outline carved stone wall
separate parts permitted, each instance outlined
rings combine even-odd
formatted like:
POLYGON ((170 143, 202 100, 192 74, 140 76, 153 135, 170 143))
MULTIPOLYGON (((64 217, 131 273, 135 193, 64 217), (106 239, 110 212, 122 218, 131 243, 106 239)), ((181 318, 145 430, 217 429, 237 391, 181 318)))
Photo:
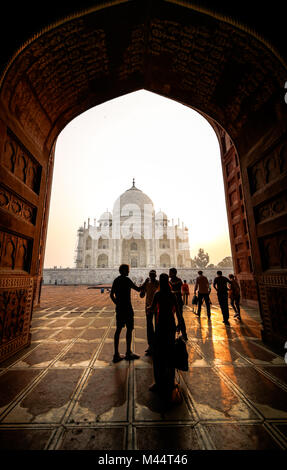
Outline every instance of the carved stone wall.
MULTIPOLYGON (((30 323, 34 294, 34 287, 37 283, 36 276, 37 272, 35 268, 39 249, 38 245, 40 233, 39 227, 41 222, 43 196, 45 189, 45 170, 36 150, 34 155, 16 134, 16 128, 13 132, 10 125, 5 125, 4 121, 0 118, 0 362, 30 343, 30 323)), ((21 136, 21 130, 17 128, 17 133, 21 136)))
POLYGON ((258 298, 257 288, 253 273, 252 259, 249 234, 242 182, 240 165, 240 161, 233 143, 227 133, 215 122, 211 122, 217 134, 221 150, 221 156, 225 193, 228 220, 231 248, 235 273, 240 283, 241 291, 241 297, 243 301, 252 304, 257 304, 258 298))
MULTIPOLYGON (((118 268, 61 268, 55 269, 51 268, 43 269, 43 281, 44 285, 94 285, 98 283, 104 283, 111 284, 113 281, 119 274, 118 268)), ((133 268, 131 267, 129 276, 134 282, 141 283, 148 277, 150 268, 133 268)), ((177 268, 177 275, 183 280, 187 280, 188 284, 192 282, 198 277, 198 269, 188 268, 177 268)), ((217 268, 204 269, 204 274, 212 283, 216 276, 217 268)), ((169 273, 169 268, 160 268, 156 268, 158 278, 161 273, 169 273)), ((221 268, 223 275, 227 276, 231 273, 233 273, 233 269, 231 268, 221 268)))

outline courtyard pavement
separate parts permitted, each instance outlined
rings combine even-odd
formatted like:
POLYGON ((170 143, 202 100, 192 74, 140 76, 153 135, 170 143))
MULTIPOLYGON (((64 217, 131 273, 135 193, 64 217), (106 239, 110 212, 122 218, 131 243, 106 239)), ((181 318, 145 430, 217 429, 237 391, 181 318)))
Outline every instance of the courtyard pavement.
MULTIPOLYGON (((21 450, 203 450, 207 449, 262 450, 287 449, 287 367, 283 357, 278 356, 261 342, 260 319, 255 308, 242 308, 242 324, 235 320, 230 309, 231 327, 225 327, 214 294, 212 308, 212 321, 208 322, 204 306, 200 320, 195 316, 191 307, 185 307, 184 312, 188 335, 189 371, 180 373, 179 378, 184 397, 183 403, 165 411, 156 395, 148 390, 153 380, 152 359, 144 355, 147 347, 144 302, 136 292, 132 295, 135 314, 135 326, 132 349, 142 357, 134 362, 122 361, 116 365, 112 363, 115 322, 114 308, 108 293, 82 286, 44 286, 42 290, 41 306, 34 311, 32 322, 32 341, 30 346, 0 365, 0 450, 21 450)), ((125 354, 125 330, 122 331, 119 351, 125 354)))

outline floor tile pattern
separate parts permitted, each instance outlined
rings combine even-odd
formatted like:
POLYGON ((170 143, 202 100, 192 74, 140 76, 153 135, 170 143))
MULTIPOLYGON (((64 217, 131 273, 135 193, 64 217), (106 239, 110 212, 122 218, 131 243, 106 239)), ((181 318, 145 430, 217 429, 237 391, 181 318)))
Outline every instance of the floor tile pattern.
MULTIPOLYGON (((108 293, 82 286, 43 286, 41 306, 33 312, 31 345, 0 365, 0 449, 13 450, 21 449, 34 450, 130 450, 229 449, 238 450, 287 449, 287 366, 283 359, 261 342, 259 314, 255 308, 248 307, 242 308, 242 323, 236 321, 230 308, 231 326, 225 327, 214 293, 212 297, 212 320, 208 322, 204 306, 199 320, 190 306, 185 307, 184 312, 188 335, 189 371, 177 374, 184 397, 183 403, 166 410, 156 395, 148 390, 153 380, 152 359, 144 355, 147 347, 144 301, 134 292, 135 328, 133 338, 133 350, 141 356, 139 360, 132 362, 123 361, 117 364, 112 363, 115 322, 114 308, 108 293)), ((123 330, 120 342, 120 352, 125 354, 125 331, 123 330)))

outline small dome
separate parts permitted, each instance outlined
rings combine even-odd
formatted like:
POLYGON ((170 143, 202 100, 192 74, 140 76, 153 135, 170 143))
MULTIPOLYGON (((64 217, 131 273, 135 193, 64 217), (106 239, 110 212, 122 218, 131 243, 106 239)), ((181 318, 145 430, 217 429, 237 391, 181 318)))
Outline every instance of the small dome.
POLYGON ((167 213, 162 212, 164 211, 159 211, 155 216, 155 220, 167 220, 168 218, 166 214, 167 213))
POLYGON ((99 221, 107 221, 112 220, 112 216, 111 212, 107 211, 103 213, 99 219, 99 221))

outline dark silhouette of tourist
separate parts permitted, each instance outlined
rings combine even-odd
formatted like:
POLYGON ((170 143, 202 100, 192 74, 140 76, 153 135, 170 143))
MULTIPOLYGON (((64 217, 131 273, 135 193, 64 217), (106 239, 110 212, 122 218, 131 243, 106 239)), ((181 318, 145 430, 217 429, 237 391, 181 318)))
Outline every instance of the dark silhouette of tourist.
POLYGON ((159 279, 160 288, 154 295, 153 301, 150 310, 156 312, 153 363, 155 383, 150 388, 151 391, 158 392, 161 398, 166 402, 170 402, 175 384, 174 350, 175 346, 176 325, 174 313, 177 315, 178 327, 182 325, 180 313, 176 295, 172 293, 168 275, 162 272, 159 279))
POLYGON ((115 363, 121 361, 122 359, 131 360, 137 359, 140 357, 131 351, 132 332, 134 328, 134 313, 131 302, 131 288, 139 292, 141 291, 141 287, 136 286, 128 276, 129 272, 129 265, 123 264, 119 268, 120 275, 113 281, 110 296, 116 307, 116 331, 114 337, 114 351, 113 362, 115 363), (119 340, 121 331, 126 325, 126 355, 124 357, 119 354, 119 340))
POLYGON ((217 292, 217 295, 220 307, 222 312, 223 318, 223 322, 227 325, 229 325, 229 318, 228 297, 228 291, 227 284, 231 284, 231 281, 229 279, 222 275, 222 271, 217 271, 217 276, 214 280, 213 285, 217 292))
POLYGON ((146 351, 146 355, 149 356, 153 354, 154 334, 154 317, 155 311, 150 310, 155 292, 159 289, 159 282, 156 278, 156 271, 152 269, 149 273, 149 278, 146 279, 142 286, 141 285, 142 290, 140 294, 141 297, 146 297, 145 307, 146 313, 147 337, 148 344, 148 348, 146 351))
POLYGON ((181 290, 182 294, 183 302, 184 305, 188 305, 188 298, 190 293, 189 291, 189 287, 186 281, 187 280, 184 280, 182 285, 181 290))
POLYGON ((177 269, 175 268, 170 268, 169 272, 170 284, 172 292, 173 293, 175 294, 177 301, 179 310, 181 327, 182 335, 184 340, 186 341, 188 340, 186 332, 186 328, 185 323, 183 316, 183 303, 181 291, 182 284, 183 284, 181 279, 177 277, 177 269))
POLYGON ((232 307, 235 312, 234 318, 241 320, 240 309, 240 287, 238 282, 233 274, 230 274, 229 277, 231 284, 229 288, 229 292, 230 302, 232 307))
POLYGON ((198 271, 198 277, 197 277, 194 289, 194 293, 195 295, 198 289, 198 307, 196 315, 200 317, 201 313, 201 308, 203 300, 204 300, 206 305, 207 311, 207 315, 209 319, 211 318, 210 305, 210 300, 209 296, 210 292, 210 287, 208 279, 204 276, 202 271, 198 271))
POLYGON ((212 302, 210 296, 212 289, 212 280, 209 280, 209 302, 211 306, 212 304, 212 302))

